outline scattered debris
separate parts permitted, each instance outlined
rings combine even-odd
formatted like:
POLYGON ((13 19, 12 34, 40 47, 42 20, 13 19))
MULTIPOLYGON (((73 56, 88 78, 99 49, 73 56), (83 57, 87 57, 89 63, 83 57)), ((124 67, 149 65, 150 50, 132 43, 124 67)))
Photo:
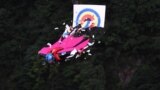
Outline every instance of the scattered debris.
POLYGON ((102 41, 98 41, 98 44, 102 43, 100 42, 102 41))
POLYGON ((56 27, 55 26, 54 30, 58 30, 60 28, 56 27))
POLYGON ((89 50, 85 51, 89 53, 91 51, 89 50))
POLYGON ((63 22, 62 25, 65 25, 65 22, 63 22))
POLYGON ((94 44, 94 42, 90 43, 88 43, 88 46, 93 46, 94 44))
POLYGON ((79 58, 80 56, 80 54, 77 54, 75 58, 79 58))
POLYGON ((47 43, 47 45, 51 48, 52 47, 51 43, 47 43))
POLYGON ((95 38, 94 34, 93 36, 92 34, 92 38, 95 38))

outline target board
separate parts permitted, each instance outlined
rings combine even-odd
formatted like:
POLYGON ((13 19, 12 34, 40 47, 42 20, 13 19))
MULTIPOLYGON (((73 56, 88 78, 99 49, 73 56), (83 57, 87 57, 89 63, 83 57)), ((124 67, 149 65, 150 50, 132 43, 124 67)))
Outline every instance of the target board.
POLYGON ((102 28, 104 27, 105 19, 105 14, 106 6, 104 5, 82 5, 76 4, 78 5, 74 5, 73 12, 74 12, 73 15, 73 27, 79 25, 77 24, 81 24, 83 28, 92 27, 90 26, 97 27, 102 27, 102 28))

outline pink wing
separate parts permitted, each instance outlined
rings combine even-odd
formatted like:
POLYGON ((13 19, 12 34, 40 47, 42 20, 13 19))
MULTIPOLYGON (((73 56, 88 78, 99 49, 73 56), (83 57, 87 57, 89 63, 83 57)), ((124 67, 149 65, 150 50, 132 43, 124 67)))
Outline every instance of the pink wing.
POLYGON ((49 53, 49 51, 50 53, 52 49, 49 47, 45 47, 43 48, 40 50, 39 50, 38 54, 44 55, 49 53))
POLYGON ((88 39, 84 41, 78 45, 74 47, 66 48, 65 48, 62 50, 57 53, 59 53, 72 51, 74 49, 79 50, 83 50, 84 48, 85 47, 86 47, 89 41, 89 39, 88 39))
POLYGON ((41 49, 38 53, 39 54, 49 54, 47 53, 51 52, 52 49, 58 47, 60 47, 65 48, 63 50, 59 51, 59 53, 64 52, 71 51, 75 48, 78 50, 82 49, 88 44, 89 40, 89 39, 86 40, 82 42, 83 43, 80 43, 84 38, 84 36, 77 37, 69 36, 68 37, 61 41, 61 38, 55 43, 50 47, 45 47, 41 49), (81 44, 77 45, 79 43, 81 44))

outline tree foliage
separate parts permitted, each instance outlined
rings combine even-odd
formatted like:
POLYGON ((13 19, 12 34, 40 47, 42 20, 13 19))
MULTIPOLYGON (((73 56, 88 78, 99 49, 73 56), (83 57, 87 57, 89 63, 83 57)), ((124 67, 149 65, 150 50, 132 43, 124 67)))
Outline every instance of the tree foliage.
POLYGON ((1 53, 0 54, 1 59, 0 68, 1 71, 0 76, 0 83, 1 85, 0 90, 160 90, 160 84, 159 80, 160 76, 159 66, 160 52, 160 31, 159 33, 160 19, 159 21, 160 11, 159 7, 160 1, 158 0, 94 0, 90 1, 86 0, 76 0, 81 4, 101 4, 107 6, 106 11, 106 21, 104 30, 96 37, 96 43, 91 49, 93 56, 83 56, 83 58, 78 59, 69 61, 64 63, 52 65, 42 65, 43 58, 42 60, 37 54, 38 50, 44 45, 48 42, 54 43, 59 37, 62 33, 64 29, 62 22, 71 23, 72 17, 72 6, 75 0, 6 0, 1 0, 0 3, 0 49, 1 53), (55 27, 59 27, 59 30, 54 30, 55 27), (102 43, 98 43, 99 40, 102 43))

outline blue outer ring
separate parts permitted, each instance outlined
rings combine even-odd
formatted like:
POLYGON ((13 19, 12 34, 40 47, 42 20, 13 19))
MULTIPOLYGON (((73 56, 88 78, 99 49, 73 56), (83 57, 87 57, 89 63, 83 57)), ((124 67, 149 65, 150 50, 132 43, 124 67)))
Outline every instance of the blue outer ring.
MULTIPOLYGON (((84 10, 80 11, 76 19, 76 26, 79 24, 78 21, 82 13, 87 12, 91 12, 95 14, 98 19, 98 25, 96 26, 100 27, 100 24, 101 20, 99 14, 94 10, 89 8, 85 8, 87 9, 82 9, 84 10)), ((85 28, 89 27, 88 24, 89 26, 89 21, 87 21, 87 23, 85 27, 85 28)))

